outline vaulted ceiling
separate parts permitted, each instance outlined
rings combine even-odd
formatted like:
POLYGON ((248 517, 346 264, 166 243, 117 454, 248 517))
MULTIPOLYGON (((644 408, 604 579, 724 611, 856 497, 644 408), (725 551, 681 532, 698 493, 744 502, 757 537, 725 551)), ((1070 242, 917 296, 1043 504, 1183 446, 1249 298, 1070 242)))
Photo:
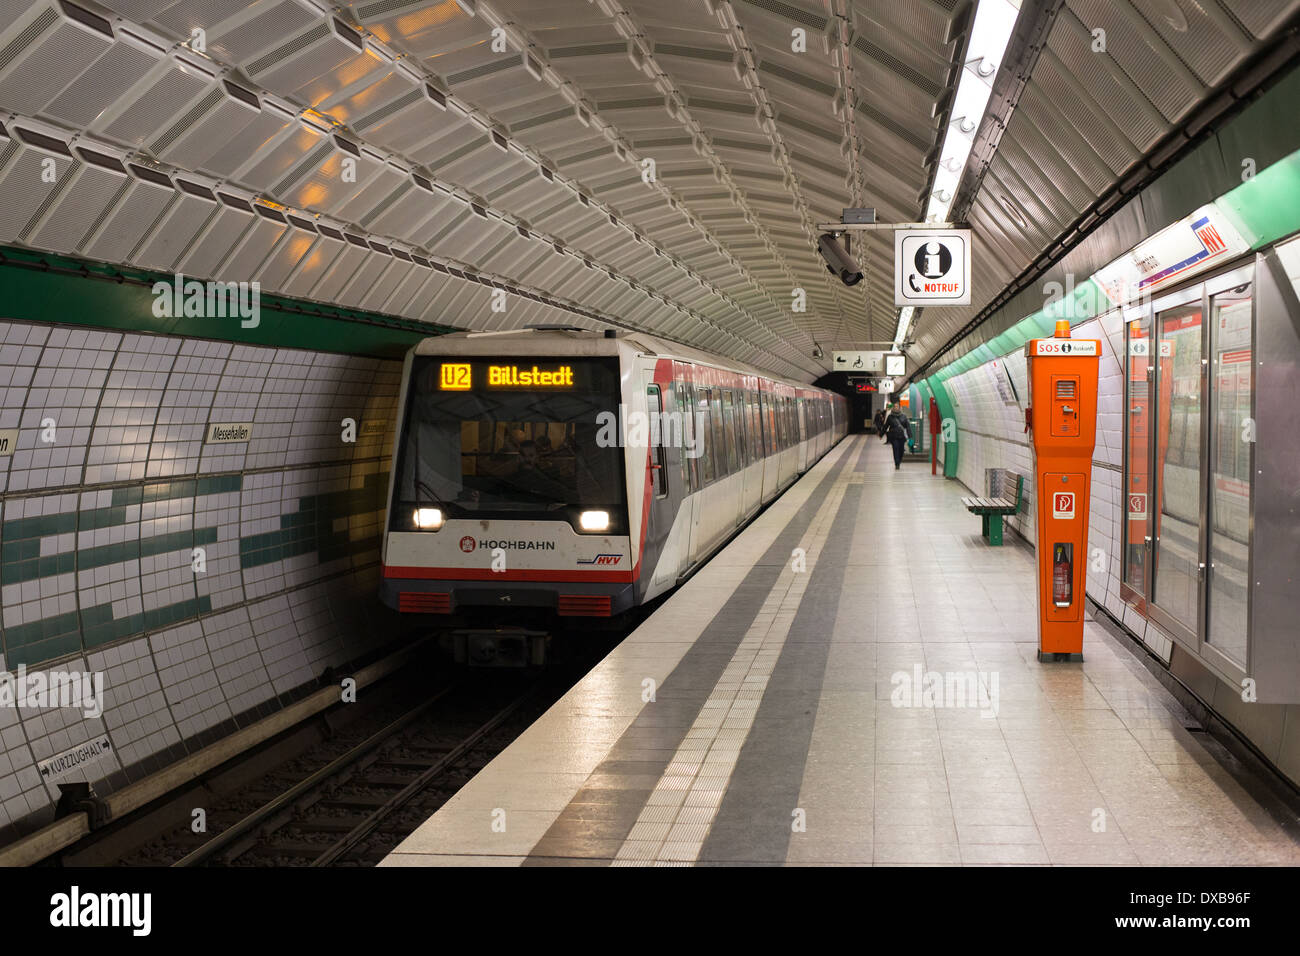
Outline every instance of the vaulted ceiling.
MULTIPOLYGON (((314 0, 112 0, 106 3, 0 1, 0 242, 200 278, 260 282, 264 290, 469 328, 496 329, 539 323, 642 329, 809 381, 828 370, 829 349, 892 340, 897 319, 892 292, 892 239, 880 232, 859 248, 867 279, 850 289, 828 274, 816 251, 817 228, 849 206, 874 206, 883 222, 921 219, 971 23, 970 0, 439 0, 367 0, 336 6, 314 0), (792 309, 797 289, 806 293, 806 312, 792 309)), ((970 206, 976 266, 972 307, 921 313, 912 358, 921 361, 991 299, 1300 5, 1300 0, 1026 0, 1021 17, 1049 17, 1047 41, 970 206), (1092 50, 1096 28, 1108 31, 1107 51, 1092 50)))

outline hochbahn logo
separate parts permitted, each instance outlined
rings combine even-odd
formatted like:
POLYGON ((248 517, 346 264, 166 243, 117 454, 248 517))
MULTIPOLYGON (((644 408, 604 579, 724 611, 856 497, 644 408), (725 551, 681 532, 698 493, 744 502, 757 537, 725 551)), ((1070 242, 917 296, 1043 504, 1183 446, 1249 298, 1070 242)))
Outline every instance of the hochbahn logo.
POLYGON ((472 552, 478 547, 491 549, 516 550, 556 550, 556 543, 547 541, 480 539, 476 540, 468 535, 460 540, 461 550, 466 553, 472 552))

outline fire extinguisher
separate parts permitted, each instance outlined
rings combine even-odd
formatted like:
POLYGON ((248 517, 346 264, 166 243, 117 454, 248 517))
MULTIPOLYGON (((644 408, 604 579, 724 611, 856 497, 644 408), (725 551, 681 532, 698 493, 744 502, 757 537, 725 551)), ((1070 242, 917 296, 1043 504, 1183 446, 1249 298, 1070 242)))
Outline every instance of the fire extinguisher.
POLYGON ((1053 601, 1056 607, 1069 607, 1072 602, 1072 544, 1066 543, 1055 543, 1053 551, 1053 601))

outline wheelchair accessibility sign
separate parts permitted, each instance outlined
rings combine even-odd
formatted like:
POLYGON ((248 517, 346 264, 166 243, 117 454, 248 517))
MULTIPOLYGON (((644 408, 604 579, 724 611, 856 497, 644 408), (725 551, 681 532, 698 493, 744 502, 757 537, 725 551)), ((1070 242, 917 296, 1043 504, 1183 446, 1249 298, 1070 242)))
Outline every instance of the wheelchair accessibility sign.
POLYGON ((902 306, 970 305, 970 277, 971 273, 970 230, 917 230, 895 230, 895 304, 902 306))

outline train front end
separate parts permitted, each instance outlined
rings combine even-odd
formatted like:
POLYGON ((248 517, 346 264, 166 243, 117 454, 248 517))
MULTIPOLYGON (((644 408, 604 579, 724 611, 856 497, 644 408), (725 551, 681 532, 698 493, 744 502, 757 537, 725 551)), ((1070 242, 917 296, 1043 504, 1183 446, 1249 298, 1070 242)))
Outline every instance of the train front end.
POLYGON ((401 612, 452 616, 447 620, 474 626, 544 625, 551 617, 611 617, 635 604, 635 557, 629 529, 624 451, 608 423, 621 402, 620 359, 616 341, 545 335, 511 337, 508 344, 492 336, 446 337, 422 342, 408 358, 404 376, 402 420, 394 457, 384 549, 381 599, 401 612))

